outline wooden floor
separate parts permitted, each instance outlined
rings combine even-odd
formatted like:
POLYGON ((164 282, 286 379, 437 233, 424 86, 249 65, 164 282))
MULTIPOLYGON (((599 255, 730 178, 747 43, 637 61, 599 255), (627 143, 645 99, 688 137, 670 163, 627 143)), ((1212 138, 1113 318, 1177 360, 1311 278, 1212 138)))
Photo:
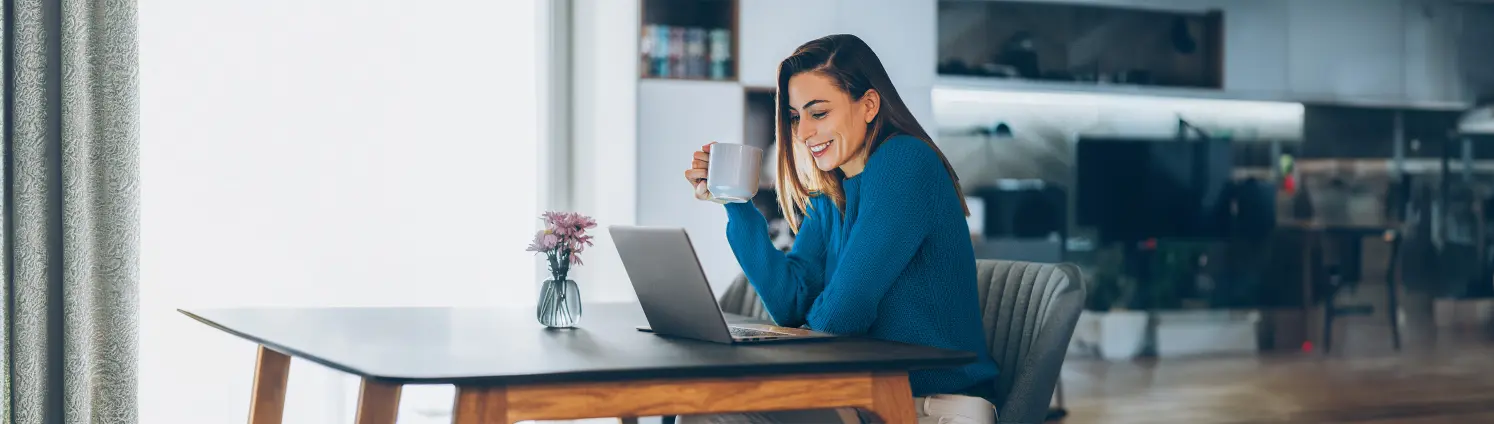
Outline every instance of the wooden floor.
POLYGON ((1071 360, 1065 365, 1063 378, 1068 416, 1064 424, 1102 423, 1111 424, 1150 423, 1368 423, 1373 424, 1494 423, 1494 338, 1485 333, 1463 334, 1456 343, 1440 336, 1437 343, 1409 346, 1399 353, 1383 349, 1326 356, 1315 353, 1282 354, 1250 357, 1181 359, 1111 363, 1092 360, 1071 360))

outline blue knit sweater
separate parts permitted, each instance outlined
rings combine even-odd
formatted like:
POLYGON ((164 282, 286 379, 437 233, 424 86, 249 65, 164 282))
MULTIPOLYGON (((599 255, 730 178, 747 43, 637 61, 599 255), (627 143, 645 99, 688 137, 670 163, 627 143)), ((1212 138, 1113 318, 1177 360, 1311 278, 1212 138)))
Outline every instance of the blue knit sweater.
POLYGON ((727 237, 737 259, 774 321, 783 326, 802 326, 831 334, 861 336, 978 353, 977 362, 958 368, 912 371, 909 378, 914 396, 955 392, 994 378, 998 368, 989 355, 979 309, 974 255, 967 223, 951 178, 935 152, 920 139, 899 135, 885 141, 868 159, 864 172, 843 181, 845 197, 844 214, 825 196, 812 197, 791 251, 786 254, 773 247, 764 217, 749 203, 728 203, 727 237))

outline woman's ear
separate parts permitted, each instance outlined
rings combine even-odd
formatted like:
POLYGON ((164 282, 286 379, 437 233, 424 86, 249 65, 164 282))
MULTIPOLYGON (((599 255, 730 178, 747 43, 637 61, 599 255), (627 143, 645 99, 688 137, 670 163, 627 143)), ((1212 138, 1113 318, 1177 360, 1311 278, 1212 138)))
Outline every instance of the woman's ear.
POLYGON ((879 112, 881 100, 880 95, 875 89, 868 89, 862 97, 860 101, 862 104, 864 112, 864 119, 865 123, 870 124, 875 118, 879 112))

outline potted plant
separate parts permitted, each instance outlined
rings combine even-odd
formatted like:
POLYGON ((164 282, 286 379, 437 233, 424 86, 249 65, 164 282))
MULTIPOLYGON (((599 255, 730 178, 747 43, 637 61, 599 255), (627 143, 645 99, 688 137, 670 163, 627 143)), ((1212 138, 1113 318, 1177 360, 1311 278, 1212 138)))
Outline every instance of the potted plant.
POLYGON ((1145 296, 1138 296, 1138 285, 1135 279, 1121 274, 1123 254, 1119 249, 1107 249, 1098 254, 1086 304, 1086 309, 1081 315, 1076 332, 1076 339, 1081 340, 1106 360, 1128 360, 1140 354, 1146 346, 1150 314, 1140 305, 1145 296))
POLYGON ((1098 345, 1101 356, 1108 360, 1127 360, 1140 355, 1146 346, 1150 314, 1144 309, 1128 308, 1129 300, 1135 298, 1137 284, 1135 278, 1114 276, 1118 295, 1115 302, 1099 316, 1099 336, 1098 345))

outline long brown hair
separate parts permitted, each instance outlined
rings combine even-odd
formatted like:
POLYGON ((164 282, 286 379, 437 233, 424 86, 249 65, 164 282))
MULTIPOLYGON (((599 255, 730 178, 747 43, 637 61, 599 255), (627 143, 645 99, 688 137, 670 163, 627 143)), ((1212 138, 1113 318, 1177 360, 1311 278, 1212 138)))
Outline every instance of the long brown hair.
POLYGON ((969 212, 955 171, 900 97, 878 57, 864 41, 854 35, 836 34, 810 41, 798 47, 794 53, 780 63, 778 71, 776 102, 778 204, 791 229, 796 233, 802 221, 800 214, 808 212, 810 193, 817 193, 829 197, 838 210, 844 210, 845 197, 839 170, 821 171, 806 159, 807 148, 800 148, 794 139, 787 93, 789 80, 794 76, 806 72, 818 72, 830 78, 856 102, 871 89, 880 93, 881 105, 876 115, 868 125, 863 149, 868 157, 886 140, 895 135, 907 135, 924 141, 940 158, 949 174, 966 216, 969 212))

